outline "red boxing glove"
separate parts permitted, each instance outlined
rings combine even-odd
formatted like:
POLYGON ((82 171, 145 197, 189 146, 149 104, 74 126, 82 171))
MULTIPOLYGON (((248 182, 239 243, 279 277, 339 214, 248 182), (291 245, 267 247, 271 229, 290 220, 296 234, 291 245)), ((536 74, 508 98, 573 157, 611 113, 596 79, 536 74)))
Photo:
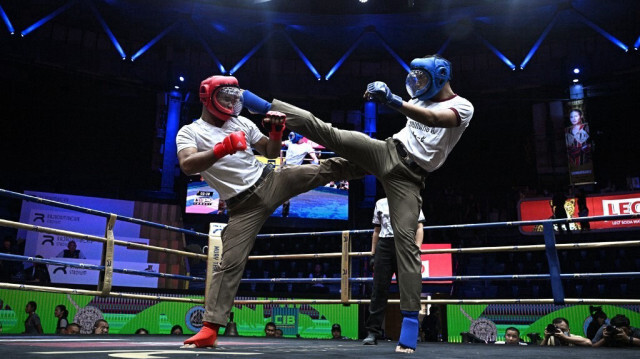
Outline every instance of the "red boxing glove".
POLYGON ((266 115, 262 122, 263 126, 269 131, 269 138, 274 141, 281 141, 282 139, 283 132, 285 128, 286 116, 285 114, 277 111, 269 111, 266 115))
POLYGON ((215 145, 213 149, 214 154, 218 160, 219 159, 227 155, 235 154, 238 151, 244 151, 247 147, 244 131, 237 131, 232 133, 226 137, 220 142, 215 145))

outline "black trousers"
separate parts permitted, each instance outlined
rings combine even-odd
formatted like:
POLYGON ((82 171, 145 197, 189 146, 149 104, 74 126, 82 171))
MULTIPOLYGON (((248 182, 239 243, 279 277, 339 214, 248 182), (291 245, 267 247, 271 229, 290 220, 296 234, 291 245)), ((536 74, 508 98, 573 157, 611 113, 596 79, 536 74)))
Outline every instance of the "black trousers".
POLYGON ((374 258, 374 272, 373 289, 371 297, 371 303, 369 307, 369 318, 367 319, 366 326, 368 332, 380 337, 382 334, 382 326, 389 295, 389 289, 393 273, 397 273, 397 264, 395 244, 393 237, 380 237, 377 243, 374 258))

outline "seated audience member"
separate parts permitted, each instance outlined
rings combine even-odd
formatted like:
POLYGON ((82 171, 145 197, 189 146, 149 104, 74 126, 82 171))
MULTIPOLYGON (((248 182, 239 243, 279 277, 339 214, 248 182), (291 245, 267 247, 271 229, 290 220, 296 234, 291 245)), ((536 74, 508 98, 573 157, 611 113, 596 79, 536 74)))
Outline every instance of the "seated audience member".
POLYGON ((631 327, 629 318, 619 314, 611 318, 609 325, 601 327, 596 334, 592 341, 593 343, 593 347, 617 347, 640 346, 640 329, 631 327))
POLYGON ((341 328, 340 324, 336 323, 332 325, 331 331, 332 339, 339 340, 345 339, 349 339, 348 337, 342 336, 341 332, 341 328))
POLYGON ((601 310, 601 307, 590 307, 592 320, 588 325, 586 333, 586 337, 592 341, 598 331, 607 321, 607 317, 606 313, 601 310))
POLYGON ((552 324, 548 325, 544 332, 544 338, 540 345, 543 346, 591 346, 592 344, 589 339, 576 335, 570 333, 570 329, 568 320, 564 318, 559 317, 552 320, 552 324))
POLYGON ((64 333, 70 335, 75 335, 80 334, 80 326, 76 323, 72 323, 68 324, 64 333))
POLYGON ((520 340, 520 333, 518 329, 514 327, 510 327, 505 330, 505 340, 503 341, 498 341, 493 344, 497 344, 516 345, 528 345, 520 340))
POLYGON ((103 319, 98 319, 94 324, 93 330, 93 334, 101 335, 110 333, 109 332, 109 325, 107 321, 103 319))
POLYGON ((144 328, 140 328, 136 330, 134 334, 139 335, 147 335, 150 333, 144 328))
POLYGON ((77 245, 75 241, 74 242, 73 240, 68 242, 68 244, 67 249, 64 250, 59 253, 56 257, 61 258, 71 258, 82 259, 86 259, 86 258, 78 248, 77 250, 77 245))
POLYGON ((170 333, 172 335, 183 335, 183 328, 179 325, 174 325, 171 330, 170 333))
POLYGON ((279 338, 283 337, 283 331, 280 329, 276 329, 275 333, 275 337, 279 338))
MULTIPOLYGON (((34 263, 32 267, 25 269, 25 276, 27 282, 34 282, 42 284, 48 284, 51 282, 49 273, 46 264, 38 263, 34 263)), ((43 256, 39 255, 36 255, 35 258, 43 259, 43 256)))
POLYGON ((276 327, 275 323, 272 322, 268 322, 265 326, 264 332, 266 337, 275 337, 276 331, 276 327))

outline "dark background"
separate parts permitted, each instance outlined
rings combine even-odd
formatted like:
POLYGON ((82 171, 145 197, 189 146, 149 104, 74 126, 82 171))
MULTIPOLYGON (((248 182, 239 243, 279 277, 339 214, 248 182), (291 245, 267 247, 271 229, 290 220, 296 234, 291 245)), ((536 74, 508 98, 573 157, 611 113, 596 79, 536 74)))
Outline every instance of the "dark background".
MULTIPOLYGON (((439 51, 448 42, 442 54, 453 62, 452 89, 475 104, 475 114, 470 126, 444 166, 429 177, 424 195, 426 213, 430 223, 447 222, 438 212, 453 205, 443 192, 450 189, 468 196, 493 193, 510 200, 514 191, 525 186, 538 190, 566 190, 569 183, 566 163, 557 163, 560 170, 553 174, 538 174, 533 127, 532 105, 567 100, 575 66, 583 70, 578 76, 586 92, 586 115, 595 141, 595 170, 598 183, 592 192, 613 181, 624 191, 627 177, 640 175, 637 146, 640 129, 637 113, 640 73, 640 56, 633 46, 640 35, 640 4, 636 1, 505 1, 374 1, 362 5, 356 0, 332 1, 183 1, 91 0, 73 2, 66 10, 22 38, 19 32, 65 5, 67 1, 3 0, 0 4, 16 31, 12 36, 4 23, 0 23, 0 114, 0 187, 14 191, 33 190, 136 200, 165 201, 181 204, 186 178, 179 176, 173 197, 160 199, 153 193, 160 190, 165 94, 179 84, 184 99, 182 125, 199 116, 201 108, 194 93, 201 79, 220 72, 214 56, 228 71, 266 38, 263 44, 235 74, 242 86, 268 99, 278 98, 308 109, 342 129, 354 126, 345 120, 347 111, 362 110, 362 94, 367 83, 377 80, 387 82, 393 91, 407 100, 404 84, 405 71, 389 52, 389 48, 405 61, 439 51), (492 45, 518 66, 555 16, 554 25, 524 70, 511 70, 486 45, 492 45), (330 79, 317 81, 288 41, 289 37, 324 78, 355 42, 359 44, 330 79), (105 33, 98 18, 103 18, 128 57, 124 61, 105 33), (587 24, 595 24, 630 48, 626 53, 587 24), (132 63, 130 57, 172 25, 172 29, 132 63), (180 74, 187 79, 182 85, 176 80, 180 74)), ((363 205, 363 183, 352 184, 352 228, 368 228, 372 210, 363 205)), ((404 127, 405 119, 381 107, 375 137, 384 139, 404 127)), ((516 219, 513 203, 505 203, 509 220, 516 219)))

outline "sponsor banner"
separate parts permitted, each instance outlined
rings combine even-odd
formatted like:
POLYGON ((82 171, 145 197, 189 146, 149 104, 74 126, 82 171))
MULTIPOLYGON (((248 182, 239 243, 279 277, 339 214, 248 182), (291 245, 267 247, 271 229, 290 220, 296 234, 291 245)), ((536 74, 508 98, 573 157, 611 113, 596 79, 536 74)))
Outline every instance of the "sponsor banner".
MULTIPOLYGON (((628 214, 640 214, 640 192, 633 193, 589 196, 586 199, 589 216, 617 215, 628 214)), ((519 203, 519 219, 523 221, 549 219, 553 216, 551 205, 551 198, 524 200, 519 203)), ((591 230, 612 230, 637 227, 640 227, 640 219, 634 218, 618 220, 589 222, 591 230)), ((568 218, 579 218, 578 213, 580 209, 575 198, 570 198, 565 202, 568 218)), ((520 231, 525 234, 542 233, 542 225, 521 226, 520 231)), ((571 223, 570 230, 581 230, 581 224, 579 223, 571 223)))
MULTIPOLYGON (((106 218, 98 216, 51 206, 35 202, 23 201, 20 216, 20 222, 27 224, 100 236, 104 236, 106 227, 106 218)), ((134 201, 128 201, 42 192, 25 191, 25 194, 55 201, 84 207, 129 217, 133 217, 134 201)), ((64 236, 45 235, 32 231, 18 230, 18 238, 26 239, 24 255, 30 256, 41 255, 45 258, 56 257, 67 245, 72 239, 64 236)), ((114 234, 116 238, 128 237, 137 242, 140 234, 140 225, 122 221, 118 221, 114 229, 114 234)), ((102 252, 102 244, 98 242, 92 242, 75 239, 78 249, 82 251, 85 257, 89 259, 99 259, 102 252)))
MULTIPOLYGON (((63 284, 73 284, 98 285, 100 271, 80 268, 75 268, 59 265, 46 265, 48 269, 52 283, 63 284)), ((157 288, 157 277, 149 277, 127 274, 117 273, 113 273, 113 286, 122 286, 152 288, 157 288)), ((158 273, 160 266, 156 263, 147 263, 131 262, 114 260, 114 268, 153 272, 158 273)), ((74 263, 82 263, 96 265, 100 265, 100 260, 67 258, 63 261, 74 263)))

